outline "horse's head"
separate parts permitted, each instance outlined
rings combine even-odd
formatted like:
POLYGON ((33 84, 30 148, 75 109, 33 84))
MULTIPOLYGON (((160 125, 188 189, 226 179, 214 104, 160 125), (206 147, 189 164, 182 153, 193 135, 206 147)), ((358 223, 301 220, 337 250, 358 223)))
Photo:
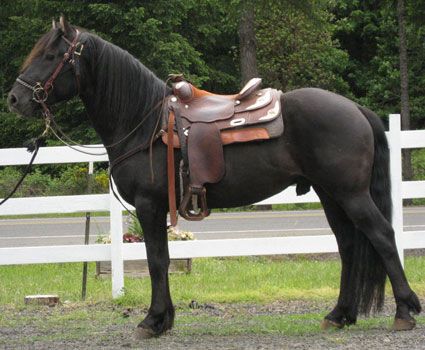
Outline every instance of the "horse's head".
POLYGON ((10 110, 27 117, 34 116, 37 110, 50 104, 69 99, 78 94, 79 88, 79 60, 83 46, 80 41, 80 32, 68 23, 62 15, 59 23, 54 22, 51 30, 40 38, 23 64, 20 74, 8 95, 8 103, 10 110))

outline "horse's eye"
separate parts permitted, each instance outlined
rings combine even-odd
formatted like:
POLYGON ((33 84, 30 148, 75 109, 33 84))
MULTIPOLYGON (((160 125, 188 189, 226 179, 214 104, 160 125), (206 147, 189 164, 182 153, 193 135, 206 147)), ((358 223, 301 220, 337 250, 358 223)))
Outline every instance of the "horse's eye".
POLYGON ((50 61, 52 61, 55 57, 55 55, 51 53, 49 53, 45 55, 45 58, 50 61))

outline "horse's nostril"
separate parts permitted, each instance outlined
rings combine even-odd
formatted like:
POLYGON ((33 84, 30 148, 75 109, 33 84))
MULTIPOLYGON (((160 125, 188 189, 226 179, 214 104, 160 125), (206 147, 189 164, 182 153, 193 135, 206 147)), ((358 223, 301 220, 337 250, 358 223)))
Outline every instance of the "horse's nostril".
POLYGON ((14 106, 18 103, 18 99, 16 95, 12 94, 9 94, 8 99, 8 101, 9 105, 14 106))

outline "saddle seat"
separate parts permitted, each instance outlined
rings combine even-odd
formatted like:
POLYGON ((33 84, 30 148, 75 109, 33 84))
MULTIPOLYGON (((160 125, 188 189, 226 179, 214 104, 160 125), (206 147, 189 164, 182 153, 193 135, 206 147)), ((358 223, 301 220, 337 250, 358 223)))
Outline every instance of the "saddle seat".
POLYGON ((238 94, 226 95, 215 94, 208 91, 199 89, 183 79, 173 84, 173 92, 175 97, 180 103, 183 108, 187 109, 185 116, 190 122, 212 122, 229 118, 234 114, 234 106, 240 104, 240 101, 248 97, 253 92, 259 89, 261 82, 261 78, 254 78, 250 80, 238 94))
POLYGON ((231 95, 219 95, 197 88, 180 76, 176 76, 173 83, 173 94, 168 99, 168 113, 164 114, 162 130, 167 131, 162 134, 162 140, 168 147, 168 163, 169 197, 171 224, 176 225, 177 217, 173 218, 173 201, 175 206, 175 189, 173 184, 175 175, 174 153, 173 149, 180 148, 182 155, 182 163, 180 167, 180 177, 183 181, 183 192, 179 210, 180 215, 189 220, 200 220, 209 214, 206 201, 206 194, 205 183, 218 183, 225 176, 225 164, 223 146, 234 143, 266 140, 280 136, 283 132, 283 121, 281 115, 281 92, 271 88, 260 90, 261 78, 252 78, 239 93, 231 95))

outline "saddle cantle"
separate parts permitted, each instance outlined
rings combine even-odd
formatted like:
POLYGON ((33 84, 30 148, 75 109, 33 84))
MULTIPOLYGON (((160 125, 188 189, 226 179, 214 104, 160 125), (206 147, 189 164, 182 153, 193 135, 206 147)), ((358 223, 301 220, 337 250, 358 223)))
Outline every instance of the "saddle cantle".
POLYGON ((179 208, 180 215, 189 220, 201 220, 210 214, 207 207, 205 183, 218 183, 225 174, 225 164, 223 146, 234 143, 266 140, 280 136, 283 132, 283 120, 281 116, 281 91, 269 88, 260 90, 261 78, 252 78, 237 95, 220 95, 198 89, 180 75, 173 78, 173 94, 168 99, 168 113, 164 114, 163 129, 168 131, 162 135, 163 142, 168 145, 168 166, 169 196, 171 224, 175 225, 177 221, 175 205, 175 182, 174 148, 180 148, 182 153, 182 162, 180 168, 180 177, 183 189, 182 198, 179 208))

